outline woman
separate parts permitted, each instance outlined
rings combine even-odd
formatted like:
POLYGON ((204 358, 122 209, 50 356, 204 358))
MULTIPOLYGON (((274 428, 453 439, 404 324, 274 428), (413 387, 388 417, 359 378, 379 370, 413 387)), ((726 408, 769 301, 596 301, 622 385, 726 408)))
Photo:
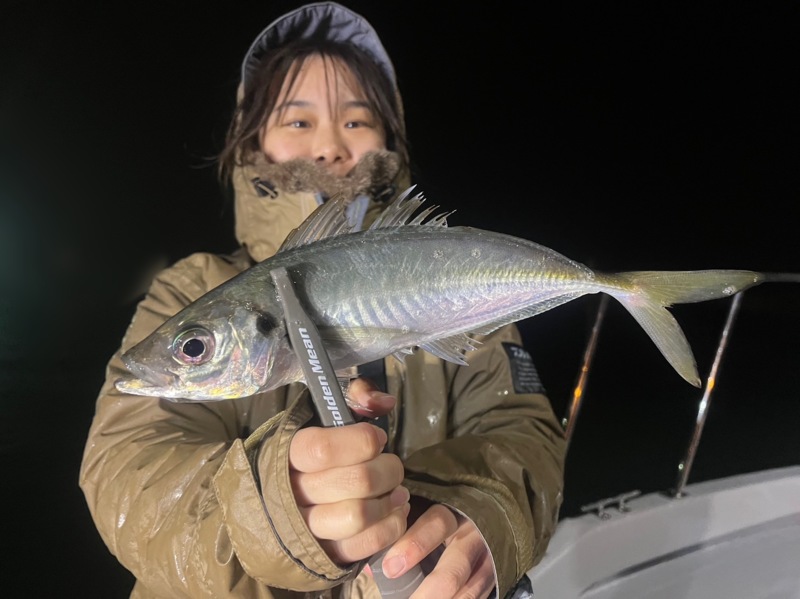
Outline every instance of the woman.
POLYGON ((158 274, 138 308, 119 349, 110 361, 85 450, 80 482, 96 525, 108 548, 138 579, 131 597, 289 597, 312 592, 351 597, 380 597, 364 560, 388 547, 382 566, 387 577, 399 576, 426 559, 435 564, 413 597, 505 596, 544 553, 560 507, 564 451, 563 435, 540 384, 515 376, 518 368, 533 369, 516 328, 510 325, 482 338, 480 348, 468 355, 469 366, 456 366, 419 350, 401 363, 392 358, 366 366, 347 392, 356 412, 371 419, 343 428, 317 427, 305 385, 295 384, 247 398, 211 403, 181 403, 120 394, 112 385, 124 369, 120 355, 188 303, 238 273, 275 253, 288 233, 333 193, 349 198, 348 213, 355 226, 367 226, 391 198, 408 186, 410 178, 401 102, 392 64, 372 27, 362 17, 335 3, 314 3, 279 17, 258 36, 245 57, 236 113, 220 161, 220 172, 234 186, 238 251, 230 255, 193 254, 158 274))

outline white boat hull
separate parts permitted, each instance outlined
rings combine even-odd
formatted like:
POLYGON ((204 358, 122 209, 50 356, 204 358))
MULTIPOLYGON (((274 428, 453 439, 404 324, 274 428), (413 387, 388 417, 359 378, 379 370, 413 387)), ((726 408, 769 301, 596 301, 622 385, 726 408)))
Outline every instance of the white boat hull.
POLYGON ((764 471, 688 485, 681 498, 655 493, 630 499, 627 512, 607 507, 605 519, 593 513, 561 521, 542 561, 528 573, 534 599, 800 599, 800 470, 800 466, 764 471))

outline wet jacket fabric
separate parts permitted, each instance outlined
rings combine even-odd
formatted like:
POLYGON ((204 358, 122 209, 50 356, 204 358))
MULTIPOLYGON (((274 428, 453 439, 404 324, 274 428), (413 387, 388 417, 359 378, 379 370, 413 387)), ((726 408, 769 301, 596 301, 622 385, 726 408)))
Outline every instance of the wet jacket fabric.
MULTIPOLYGON (((80 472, 80 485, 98 530, 107 547, 136 578, 133 598, 212 597, 296 598, 316 596, 380 598, 376 587, 358 563, 342 569, 329 559, 305 525, 289 484, 288 448, 295 431, 315 420, 307 389, 300 382, 247 398, 209 402, 180 402, 122 394, 112 384, 126 369, 119 356, 190 302, 278 250, 282 239, 323 201, 336 192, 351 198, 352 213, 367 226, 405 183, 406 176, 393 152, 368 155, 343 182, 301 160, 274 166, 257 163, 238 169, 234 176, 237 238, 242 246, 230 256, 196 252, 158 273, 137 308, 119 349, 110 360, 86 444, 80 472)), ((480 348, 467 354, 468 366, 457 366, 418 349, 401 363, 393 357, 385 359, 387 390, 399 399, 388 419, 388 447, 405 461, 405 485, 413 495, 444 504, 473 520, 492 550, 500 598, 542 557, 555 525, 561 500, 565 446, 563 432, 542 389, 526 383, 521 390, 514 356, 525 355, 517 327, 510 325, 482 338, 480 348)))

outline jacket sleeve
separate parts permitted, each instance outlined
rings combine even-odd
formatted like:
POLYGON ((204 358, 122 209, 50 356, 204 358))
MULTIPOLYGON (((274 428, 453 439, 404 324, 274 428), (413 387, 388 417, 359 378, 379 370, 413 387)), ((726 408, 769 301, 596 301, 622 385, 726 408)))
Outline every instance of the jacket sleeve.
POLYGON ((305 526, 294 526, 291 536, 281 537, 268 505, 277 513, 297 511, 288 483, 288 440, 293 426, 308 416, 296 385, 264 397, 205 403, 171 401, 123 394, 115 390, 113 382, 125 369, 119 355, 208 288, 198 273, 208 271, 208 265, 195 262, 179 263, 159 276, 138 308, 118 352, 110 359, 85 447, 80 473, 80 484, 94 522, 107 547, 152 595, 168 597, 274 597, 273 587, 302 591, 325 589, 353 576, 353 572, 341 569, 323 558, 324 554, 305 526), (259 482, 254 465, 257 451, 275 479, 259 482), (249 439, 240 439, 261 422, 266 421, 249 439), (264 417, 253 422, 252 413, 259 413, 264 417))
POLYGON ((498 581, 498 597, 503 598, 522 576, 541 559, 556 525, 562 498, 565 446, 564 433, 541 386, 529 355, 523 348, 517 326, 509 325, 481 339, 479 349, 468 354, 469 367, 445 363, 449 385, 447 439, 416 451, 405 459, 406 483, 412 494, 450 506, 470 518, 482 533, 493 557, 498 581))

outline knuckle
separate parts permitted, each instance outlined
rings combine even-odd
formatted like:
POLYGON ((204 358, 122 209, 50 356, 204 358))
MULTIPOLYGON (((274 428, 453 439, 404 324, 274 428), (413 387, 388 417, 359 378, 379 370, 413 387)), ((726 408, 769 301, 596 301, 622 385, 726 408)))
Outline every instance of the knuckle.
POLYGON ((313 427, 298 431, 292 441, 290 451, 290 458, 293 466, 300 471, 309 472, 318 471, 326 467, 331 458, 332 441, 324 429, 314 428, 313 427))
POLYGON ((368 511, 363 501, 347 501, 339 518, 339 525, 343 532, 343 537, 350 537, 355 535, 362 531, 368 519, 368 511))
POLYGON ((362 497, 368 495, 372 492, 373 475, 371 470, 367 464, 363 463, 347 468, 345 475, 344 483, 351 492, 356 495, 362 497))
POLYGON ((359 423, 364 425, 361 428, 362 442, 364 447, 369 451, 370 455, 377 455, 382 451, 383 447, 380 430, 377 426, 369 423, 359 423))
POLYGON ((367 519, 361 501, 344 501, 334 505, 316 506, 309 513, 310 517, 309 524, 313 524, 312 532, 319 537, 336 541, 343 541, 357 535, 364 529, 367 519))
POLYGON ((319 433, 313 437, 313 442, 309 444, 307 449, 308 459, 312 460, 312 463, 321 465, 329 463, 333 448, 332 440, 329 435, 324 434, 324 431, 319 431, 319 433))

